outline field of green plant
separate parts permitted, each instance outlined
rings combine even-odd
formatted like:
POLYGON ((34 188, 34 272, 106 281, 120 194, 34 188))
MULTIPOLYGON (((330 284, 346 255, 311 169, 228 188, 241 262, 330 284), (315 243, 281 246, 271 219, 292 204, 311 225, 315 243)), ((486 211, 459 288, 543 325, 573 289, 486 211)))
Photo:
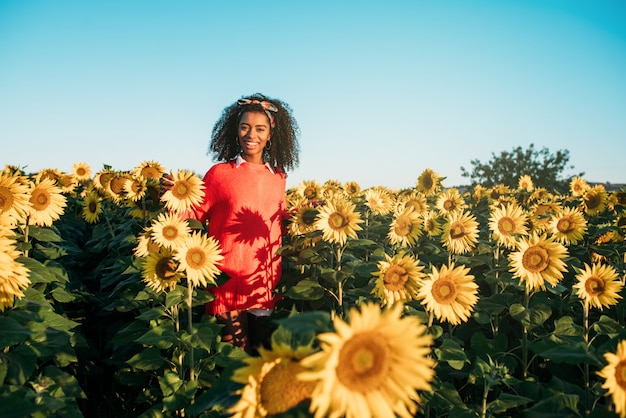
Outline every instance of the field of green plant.
POLYGON ((626 244, 626 190, 610 191, 575 176, 567 193, 534 188, 531 172, 515 186, 448 188, 440 174, 428 169, 417 176, 414 189, 392 190, 383 185, 362 190, 359 184, 313 179, 286 191, 285 237, 282 249, 283 277, 276 291, 281 297, 271 317, 272 342, 254 357, 220 339, 220 325, 203 311, 211 296, 205 289, 224 280, 219 271, 220 248, 200 222, 175 216, 202 197, 201 178, 184 170, 170 171, 176 182, 170 193, 159 194, 159 179, 166 170, 156 162, 144 162, 128 173, 107 166, 95 173, 79 162, 69 174, 53 169, 30 174, 7 165, 0 177, 0 417, 267 417, 530 417, 626 417, 626 244))

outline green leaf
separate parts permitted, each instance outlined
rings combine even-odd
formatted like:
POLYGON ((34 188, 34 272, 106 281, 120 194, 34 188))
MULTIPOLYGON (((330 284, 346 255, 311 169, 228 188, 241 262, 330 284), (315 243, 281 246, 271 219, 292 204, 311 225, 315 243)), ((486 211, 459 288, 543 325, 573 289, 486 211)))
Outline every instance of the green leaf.
POLYGON ((159 376, 158 381, 159 381, 159 385, 164 396, 169 396, 174 393, 182 386, 183 382, 180 378, 177 373, 170 371, 166 371, 163 376, 159 376))
POLYGON ((623 326, 619 324, 616 320, 605 315, 601 315, 598 321, 594 323, 592 327, 594 331, 601 335, 606 335, 612 338, 618 335, 624 330, 623 326))
POLYGON ((284 292, 284 296, 292 299, 299 300, 317 300, 321 299, 324 295, 324 289, 316 280, 310 279, 304 279, 297 282, 296 286, 292 286, 284 292))
POLYGON ((28 232, 29 236, 41 242, 53 242, 57 243, 62 242, 62 239, 56 232, 49 228, 30 225, 28 232))
POLYGON ((589 353, 583 340, 578 342, 570 342, 566 344, 559 344, 545 350, 537 352, 537 354, 544 358, 549 359, 557 363, 563 363, 577 365, 577 364, 592 363, 596 365, 601 365, 589 353))
POLYGON ((565 316, 555 321, 555 329, 554 334, 558 336, 582 336, 584 331, 582 326, 575 324, 573 318, 570 316, 565 316))
POLYGON ((510 409, 529 404, 534 400, 523 396, 514 395, 506 393, 503 393, 498 396, 498 399, 492 402, 488 406, 488 410, 493 413, 497 414, 502 413, 510 409))
POLYGON ((461 370, 466 362, 469 363, 469 359, 461 346, 456 342, 450 339, 445 339, 440 347, 434 349, 435 353, 439 361, 444 361, 448 363, 451 367, 457 370, 461 370))
POLYGON ((509 310, 511 317, 520 322, 529 329, 542 325, 552 314, 552 310, 547 304, 538 304, 527 310, 522 304, 512 304, 509 310))
POLYGON ((180 285, 175 287, 172 291, 168 292, 166 296, 165 307, 168 308, 179 304, 186 300, 187 295, 186 294, 186 288, 180 285))
POLYGON ((173 345, 176 339, 173 332, 173 322, 167 322, 160 325, 151 327, 149 330, 136 340, 138 342, 145 345, 152 346, 162 349, 168 349, 173 345))
POLYGON ((57 301, 63 303, 71 302, 75 300, 76 298, 75 296, 67 292, 64 288, 60 287, 56 287, 51 293, 52 297, 57 301))
POLYGON ((160 349, 156 348, 148 348, 130 358, 127 362, 130 366, 136 369, 146 371, 151 370, 155 370, 161 367, 165 362, 161 354, 160 349))
POLYGON ((29 328, 22 325, 14 319, 7 317, 0 317, 0 348, 9 347, 20 343, 27 339, 33 332, 29 328))
POLYGON ((56 281, 56 276, 52 273, 53 272, 40 262, 34 259, 27 257, 20 256, 16 260, 21 263, 30 270, 29 277, 33 284, 40 283, 50 283, 56 281))

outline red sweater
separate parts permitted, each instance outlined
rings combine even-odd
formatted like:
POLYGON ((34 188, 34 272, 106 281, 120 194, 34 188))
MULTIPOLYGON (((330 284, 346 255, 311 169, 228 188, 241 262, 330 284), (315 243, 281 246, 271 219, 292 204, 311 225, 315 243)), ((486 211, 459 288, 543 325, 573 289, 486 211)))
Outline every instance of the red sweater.
POLYGON ((222 285, 209 289, 215 295, 215 299, 207 305, 206 310, 209 315, 236 310, 257 308, 272 309, 275 303, 274 289, 281 277, 281 257, 276 253, 282 244, 282 224, 285 214, 285 198, 286 176, 281 170, 272 173, 267 166, 243 162, 237 168, 235 160, 214 165, 204 176, 205 198, 202 204, 195 209, 195 217, 202 222, 209 221, 209 233, 220 243, 224 257, 220 269, 231 278, 222 285))

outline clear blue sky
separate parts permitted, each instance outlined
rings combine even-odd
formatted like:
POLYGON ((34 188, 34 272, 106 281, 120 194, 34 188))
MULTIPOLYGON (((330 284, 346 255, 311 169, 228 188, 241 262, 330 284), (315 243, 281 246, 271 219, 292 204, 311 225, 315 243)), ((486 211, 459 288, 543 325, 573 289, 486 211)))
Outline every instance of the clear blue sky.
POLYGON ((289 173, 288 187, 306 180, 358 181, 363 188, 381 184, 392 188, 411 187, 426 167, 446 177, 445 186, 466 184, 459 167, 471 168, 472 158, 487 162, 491 155, 517 146, 569 150, 572 169, 564 174, 584 172, 587 181, 626 183, 626 2, 621 0, 433 1, 216 1, 136 1, 0 0, 0 163, 23 166, 30 173, 47 167, 69 171, 75 162, 85 161, 97 172, 105 163, 119 170, 128 170, 146 160, 156 160, 169 169, 190 169, 202 175, 214 162, 206 152, 212 127, 223 108, 245 94, 260 92, 289 102, 302 130, 300 167, 289 173))

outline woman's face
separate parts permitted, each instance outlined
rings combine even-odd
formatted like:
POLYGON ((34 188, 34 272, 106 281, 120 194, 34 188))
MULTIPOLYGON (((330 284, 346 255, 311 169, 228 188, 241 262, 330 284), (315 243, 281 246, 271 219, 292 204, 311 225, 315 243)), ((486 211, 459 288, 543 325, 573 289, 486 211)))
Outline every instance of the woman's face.
POLYGON ((247 162, 256 163, 263 163, 263 152, 265 147, 271 136, 270 124, 267 115, 262 112, 244 112, 240 120, 238 130, 238 135, 239 141, 242 151, 242 156, 247 162))

